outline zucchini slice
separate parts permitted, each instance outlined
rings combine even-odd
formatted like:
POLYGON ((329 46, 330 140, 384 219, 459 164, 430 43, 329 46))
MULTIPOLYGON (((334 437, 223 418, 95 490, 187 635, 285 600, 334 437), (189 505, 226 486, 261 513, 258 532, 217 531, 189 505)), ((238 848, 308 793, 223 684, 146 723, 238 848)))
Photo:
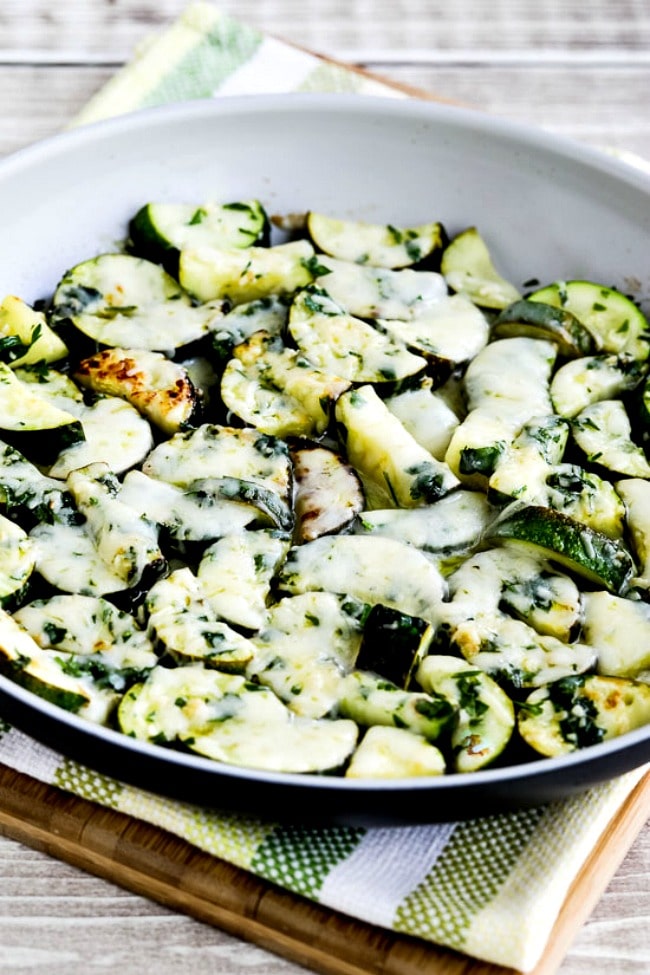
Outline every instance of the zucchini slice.
POLYGON ((619 593, 626 588, 635 568, 632 557, 623 543, 594 530, 557 511, 538 506, 522 506, 515 502, 490 526, 487 540, 498 543, 516 543, 545 558, 558 562, 569 570, 615 593, 619 593))
POLYGON ((306 436, 323 434, 329 423, 333 405, 340 394, 350 387, 350 382, 316 368, 298 351, 285 347, 281 339, 258 331, 250 339, 234 348, 234 356, 226 365, 221 382, 221 398, 231 412, 264 433, 279 436, 306 436))
POLYGON ((310 592, 281 600, 269 609, 266 626, 252 640, 256 648, 255 656, 247 669, 248 678, 268 687, 296 714, 316 718, 335 713, 339 702, 344 675, 351 670, 359 649, 361 638, 361 627, 356 615, 358 607, 331 593, 310 592))
POLYGON ((461 295, 451 295, 429 305, 415 317, 407 321, 378 319, 378 327, 419 355, 426 357, 441 373, 444 366, 450 371, 456 366, 472 359, 486 346, 489 336, 489 325, 483 313, 468 299, 461 295))
POLYGON ((60 337, 47 324, 44 313, 36 311, 19 298, 9 294, 0 304, 0 359, 13 367, 55 362, 64 358, 68 353, 67 347, 60 337))
POLYGON ((199 413, 199 398, 186 370, 180 365, 172 362, 160 353, 138 349, 113 348, 104 350, 80 362, 75 369, 74 377, 80 385, 97 393, 120 397, 128 402, 165 434, 171 435, 181 429, 194 425, 199 413))
POLYGON ((415 271, 409 268, 394 270, 341 260, 324 255, 318 255, 318 273, 315 280, 317 285, 326 289, 331 298, 351 315, 373 319, 381 318, 408 321, 419 316, 429 308, 447 296, 447 287, 443 277, 435 271, 415 271))
MULTIPOLYGON (((220 478, 230 478, 255 483, 276 494, 290 508, 292 489, 291 466, 288 447, 284 441, 260 433, 253 429, 240 429, 220 425, 204 424, 195 430, 177 433, 168 441, 159 445, 150 453, 142 467, 143 473, 180 487, 187 487, 198 481, 220 478)), ((248 499, 234 496, 232 500, 245 501, 248 499)))
POLYGON ((634 478, 618 481, 615 485, 616 490, 625 505, 626 521, 637 566, 637 572, 630 583, 631 587, 640 591, 644 595, 650 588, 650 482, 643 479, 634 478))
POLYGON ((501 311, 492 326, 492 335, 498 338, 524 336, 551 341, 557 345, 559 355, 565 358, 572 358, 591 355, 597 351, 597 344, 591 332, 570 311, 536 300, 520 299, 501 311))
POLYGON ((528 296, 531 301, 543 302, 570 312, 593 334, 600 347, 605 351, 617 354, 626 353, 638 360, 646 360, 650 351, 650 332, 648 322, 639 307, 617 290, 598 283, 580 280, 554 282, 528 296))
POLYGON ((83 335, 104 346, 126 348, 130 347, 163 352, 176 349, 202 338, 215 327, 223 316, 225 308, 221 301, 197 307, 174 279, 156 264, 128 254, 104 254, 75 266, 64 275, 57 287, 53 299, 52 320, 55 324, 69 319, 83 335))
POLYGON ((356 662, 356 669, 375 673, 404 689, 411 689, 411 685, 420 661, 428 654, 434 635, 434 628, 426 621, 381 605, 374 605, 364 621, 363 638, 356 662))
POLYGON ((354 526, 355 534, 369 534, 389 538, 406 543, 424 551, 446 556, 467 551, 479 543, 488 526, 496 515, 483 494, 459 489, 447 495, 434 504, 413 509, 401 509, 367 510, 361 513, 354 526))
POLYGON ((446 461, 454 472, 467 486, 485 488, 507 446, 526 423, 535 417, 541 417, 552 413, 549 392, 549 382, 557 351, 553 343, 523 337, 496 340, 481 350, 468 366, 464 381, 469 413, 453 433, 446 455, 446 461))
POLYGON ((37 522, 68 521, 77 519, 71 497, 63 488, 61 482, 46 476, 19 452, 9 445, 0 441, 0 507, 12 519, 16 518, 21 524, 37 522))
POLYGON ((338 533, 347 528, 364 507, 364 496, 360 480, 356 472, 338 453, 317 444, 291 449, 295 487, 294 507, 296 519, 294 539, 298 543, 312 541, 320 536, 338 533))
POLYGON ((49 599, 32 601, 14 614, 14 618, 43 650, 55 651, 60 655, 64 671, 72 676, 91 678, 97 687, 122 692, 135 683, 143 680, 158 662, 158 658, 149 639, 132 616, 118 609, 106 599, 77 595, 59 595, 49 599))
POLYGON ((33 391, 30 385, 22 382, 6 364, 0 362, 0 428, 6 441, 23 453, 36 464, 46 466, 54 461, 61 451, 84 440, 85 434, 84 427, 77 416, 52 404, 49 400, 33 391))
POLYGON ((0 669, 11 677, 15 682, 41 697, 66 710, 77 713, 88 720, 104 725, 120 697, 110 686, 101 686, 87 673, 79 673, 74 660, 65 654, 41 648, 21 625, 10 615, 0 609, 0 669))
POLYGON ((436 459, 443 461, 452 436, 460 421, 457 415, 444 398, 432 389, 432 379, 426 378, 418 388, 404 390, 389 397, 385 400, 386 405, 418 443, 436 459))
POLYGON ((376 725, 368 728, 352 757, 345 773, 345 778, 356 779, 390 779, 421 776, 436 776, 445 773, 446 764, 442 752, 425 738, 400 728, 376 725))
POLYGON ((608 676, 635 677, 643 670, 650 668, 650 604, 641 601, 623 598, 601 591, 584 593, 584 620, 582 640, 596 649, 598 655, 597 670, 600 674, 608 676))
POLYGON ((594 668, 597 656, 593 647, 578 643, 569 645, 552 636, 539 634, 530 626, 519 620, 503 617, 482 617, 459 624, 453 631, 450 641, 451 649, 461 654, 474 668, 479 668, 500 682, 516 688, 540 687, 567 676, 577 675, 594 668))
POLYGON ((84 529, 93 540, 97 554, 104 562, 110 572, 118 577, 130 588, 150 584, 163 573, 167 572, 167 563, 159 547, 157 526, 125 503, 121 497, 120 482, 106 464, 99 463, 70 472, 66 483, 79 511, 85 518, 84 529))
POLYGON ((507 445, 497 464, 488 484, 488 494, 496 501, 506 498, 516 498, 531 503, 545 503, 548 491, 547 478, 563 458, 570 430, 568 421, 551 414, 546 416, 536 417, 525 423, 511 444, 507 445))
POLYGON ((159 580, 148 592, 145 602, 147 613, 148 634, 159 650, 180 665, 197 662, 201 662, 207 667, 230 673, 243 673, 254 654, 254 647, 247 639, 223 622, 210 604, 201 584, 188 567, 173 571, 167 578, 159 580))
POLYGON ((179 280, 183 288, 201 302, 209 302, 225 300, 233 306, 274 295, 289 295, 312 282, 314 276, 311 269, 314 252, 312 246, 304 239, 270 247, 251 247, 244 249, 222 249, 205 246, 181 250, 179 265, 179 280))
POLYGON ((290 547, 290 538, 286 534, 271 530, 259 530, 228 534, 210 546, 205 552, 198 566, 197 575, 207 601, 212 609, 221 618, 237 626, 252 630, 260 629, 265 623, 272 579, 290 547))
POLYGON ((38 525, 29 533, 35 544, 36 569, 51 586, 63 593, 97 596, 103 596, 126 591, 130 587, 125 579, 110 569, 97 551, 94 539, 84 525, 59 523, 38 525))
POLYGON ((520 295, 516 288, 499 274, 494 265, 486 243, 475 227, 470 227, 459 234, 448 244, 443 253, 441 261, 441 271, 450 287, 456 292, 463 295, 481 307, 492 309, 503 309, 520 299, 520 295))
POLYGON ((379 224, 339 219, 311 211, 307 216, 307 229, 314 244, 319 250, 332 257, 364 265, 393 269, 407 267, 430 258, 440 250, 445 240, 445 234, 441 224, 436 222, 412 227, 397 227, 390 224, 379 224))
POLYGON ((552 379, 550 390, 553 407, 558 414, 569 419, 575 416, 585 408, 597 402, 615 398, 637 387, 645 374, 645 366, 628 355, 600 355, 585 357, 568 362, 559 368, 552 379))
POLYGON ((630 679, 597 675, 582 675, 563 679, 533 692, 518 713, 518 730, 527 744, 543 755, 551 757, 571 752, 623 734, 650 722, 650 686, 630 679))
POLYGON ((436 501, 458 486, 459 482, 446 463, 436 459, 418 444, 369 384, 342 394, 336 403, 335 414, 337 429, 348 459, 364 480, 374 486, 377 496, 386 498, 384 504, 399 507, 415 507, 436 501))
POLYGON ((239 766, 283 772, 327 772, 341 767, 355 748, 359 730, 353 722, 344 720, 320 721, 293 715, 269 689, 247 682, 242 676, 226 674, 197 665, 189 665, 176 669, 156 668, 146 682, 128 690, 120 704, 117 716, 122 730, 131 736, 161 743, 178 741, 192 750, 215 760, 239 766))
POLYGON ((623 537, 625 524, 625 508, 612 483, 577 465, 561 464, 551 471, 546 480, 547 487, 546 504, 550 507, 587 526, 612 538, 619 539, 623 537))
POLYGON ((288 323, 291 298, 284 295, 269 295, 255 300, 237 305, 228 312, 211 335, 211 344, 218 363, 227 361, 232 355, 233 349, 259 331, 275 336, 281 336, 285 334, 288 323))
POLYGON ((0 608, 10 610, 21 601, 27 590, 30 578, 35 566, 35 556, 33 543, 24 530, 18 525, 0 515, 0 608))
POLYGON ((369 604, 382 604, 433 623, 438 621, 445 588, 440 572, 425 555, 412 547, 389 538, 378 538, 349 535, 323 537, 290 550, 287 559, 278 576, 278 586, 283 591, 296 594, 317 590, 349 595, 369 604))
POLYGON ((163 264, 170 274, 177 275, 180 250, 208 246, 224 248, 247 248, 253 245, 268 243, 269 219, 259 200, 247 200, 222 204, 213 202, 206 202, 199 206, 192 204, 151 202, 140 208, 129 223, 129 233, 133 249, 139 256, 163 264))
POLYGON ((349 314, 322 289, 310 287, 299 292, 292 305, 289 318, 289 331, 299 348, 314 366, 341 378, 360 383, 397 383, 422 372, 427 364, 424 358, 409 351, 404 344, 381 332, 366 321, 349 314))
POLYGON ((585 454, 590 462, 599 464, 611 471, 631 477, 650 478, 650 467, 643 448, 632 442, 631 435, 631 424, 624 404, 619 400, 603 400, 582 410, 572 421, 572 432, 574 440, 585 454))
POLYGON ((153 446, 153 438, 150 425, 131 404, 116 397, 109 396, 98 399, 90 406, 81 405, 77 411, 86 439, 63 449, 49 469, 49 476, 63 480, 73 471, 92 464, 106 462, 115 474, 120 474, 142 462, 153 446))
POLYGON ((455 772, 463 773, 473 772, 490 764, 503 752, 511 737, 515 724, 515 715, 513 703, 504 691, 489 675, 454 657, 443 655, 432 655, 423 660, 417 671, 417 680, 426 692, 440 694, 450 702, 456 711, 451 735, 451 744, 455 772))
POLYGON ((122 501, 141 516, 161 526, 170 537, 180 542, 210 542, 232 532, 238 532, 261 519, 259 509, 248 503, 225 499, 207 490, 205 482, 193 482, 183 489, 135 470, 128 473, 124 479, 121 494, 122 501))
POLYGON ((353 720, 362 726, 384 726, 400 728, 421 736, 430 741, 436 741, 451 724, 457 709, 444 697, 434 692, 406 691, 382 677, 372 673, 355 670, 344 679, 339 707, 340 714, 353 720))

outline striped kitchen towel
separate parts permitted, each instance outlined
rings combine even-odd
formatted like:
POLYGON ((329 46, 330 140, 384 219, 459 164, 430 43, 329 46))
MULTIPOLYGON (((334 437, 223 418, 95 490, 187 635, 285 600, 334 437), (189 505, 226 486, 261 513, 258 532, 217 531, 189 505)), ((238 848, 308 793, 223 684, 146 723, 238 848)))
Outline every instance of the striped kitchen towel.
MULTIPOLYGON (((583 795, 548 806, 459 823, 389 828, 334 827, 297 829, 260 819, 189 805, 148 794, 98 774, 42 746, 23 733, 0 723, 0 762, 23 773, 175 833, 205 851, 316 902, 368 922, 452 948, 483 960, 530 972, 541 957, 567 892, 600 837, 642 775, 641 769, 600 786, 583 795)), ((273 39, 226 16, 208 3, 190 5, 178 21, 143 45, 132 62, 119 72, 73 121, 76 125, 168 102, 246 93, 323 90, 407 97, 386 84, 273 39)))

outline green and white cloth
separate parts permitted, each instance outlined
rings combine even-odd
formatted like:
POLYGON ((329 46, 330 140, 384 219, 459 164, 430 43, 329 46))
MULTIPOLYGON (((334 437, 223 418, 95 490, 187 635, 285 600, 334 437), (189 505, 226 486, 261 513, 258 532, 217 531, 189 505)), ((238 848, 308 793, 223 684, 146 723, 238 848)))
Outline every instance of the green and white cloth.
MULTIPOLYGON (((529 972, 540 959, 569 888, 600 836, 643 774, 641 769, 569 800, 544 807, 458 823, 410 827, 365 829, 356 827, 298 828, 167 800, 104 777, 69 760, 0 722, 0 763, 80 796, 166 829, 210 853, 303 896, 367 922, 418 937, 497 964, 529 972)), ((261 92, 328 90, 405 97, 401 92, 264 35, 220 13, 212 4, 191 4, 178 21, 143 45, 137 56, 94 97, 73 123, 80 124, 146 107, 182 100, 261 92)))

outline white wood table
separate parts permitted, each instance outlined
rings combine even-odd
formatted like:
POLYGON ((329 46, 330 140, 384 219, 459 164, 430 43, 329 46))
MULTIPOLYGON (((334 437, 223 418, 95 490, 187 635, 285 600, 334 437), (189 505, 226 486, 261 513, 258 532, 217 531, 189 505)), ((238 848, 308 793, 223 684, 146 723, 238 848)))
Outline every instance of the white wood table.
MULTIPOLYGON (((222 9, 262 29, 341 60, 349 60, 395 80, 512 118, 522 120, 599 145, 625 150, 650 158, 650 3, 637 0, 368 0, 222 0, 222 9)), ((304 971, 298 966, 0 837, 0 975, 79 975, 111 969, 125 974, 153 971, 160 975, 176 972, 287 975, 304 971)), ((166 23, 184 8, 181 0, 0 0, 0 156, 60 129, 131 54, 135 46, 150 30, 166 23)), ((645 828, 565 959, 559 975, 646 975, 650 970, 650 828, 645 828)))

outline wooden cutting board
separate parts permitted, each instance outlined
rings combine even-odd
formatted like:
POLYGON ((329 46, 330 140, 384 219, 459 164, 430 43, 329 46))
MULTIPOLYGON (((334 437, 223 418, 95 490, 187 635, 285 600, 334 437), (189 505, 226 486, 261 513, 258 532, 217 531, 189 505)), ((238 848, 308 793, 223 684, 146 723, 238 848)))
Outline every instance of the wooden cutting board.
MULTIPOLYGON (((354 920, 286 892, 198 849, 161 829, 58 790, 0 765, 0 833, 267 949, 324 975, 461 975, 512 975, 512 970, 489 964, 354 920)), ((638 784, 605 831, 575 881, 565 901, 542 960, 531 975, 554 975, 570 944, 617 869, 650 813, 650 772, 638 784)))

